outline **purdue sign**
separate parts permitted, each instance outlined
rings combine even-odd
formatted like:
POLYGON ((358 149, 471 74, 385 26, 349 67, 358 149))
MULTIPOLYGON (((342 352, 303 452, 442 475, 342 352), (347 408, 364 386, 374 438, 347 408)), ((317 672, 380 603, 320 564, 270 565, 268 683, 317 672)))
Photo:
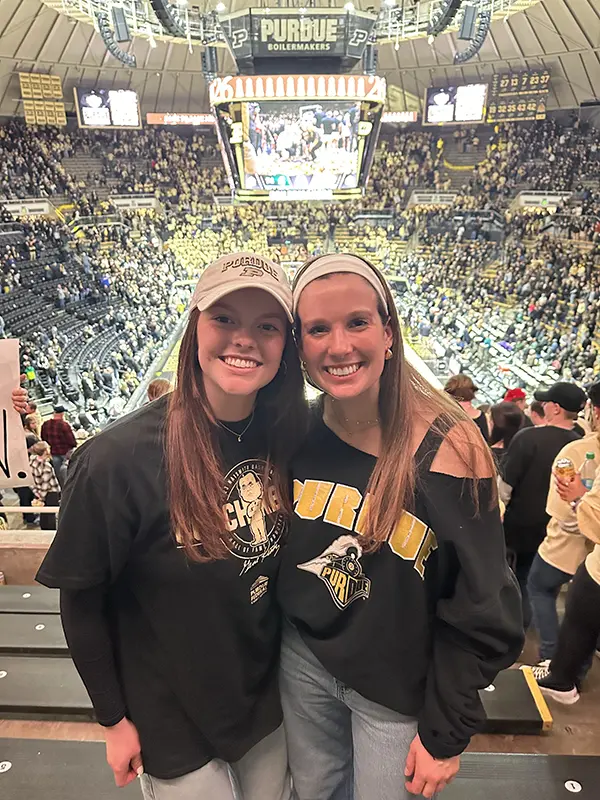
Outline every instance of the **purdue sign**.
POLYGON ((269 52, 282 51, 288 52, 295 51, 329 51, 335 48, 336 43, 339 39, 338 22, 338 17, 276 17, 272 16, 260 19, 259 40, 269 52))
POLYGON ((291 56, 306 57, 317 56, 335 57, 345 62, 345 71, 361 58, 377 17, 374 13, 329 8, 304 10, 293 8, 274 9, 246 9, 220 18, 221 29, 242 75, 249 74, 248 63, 257 58, 281 59, 291 56))

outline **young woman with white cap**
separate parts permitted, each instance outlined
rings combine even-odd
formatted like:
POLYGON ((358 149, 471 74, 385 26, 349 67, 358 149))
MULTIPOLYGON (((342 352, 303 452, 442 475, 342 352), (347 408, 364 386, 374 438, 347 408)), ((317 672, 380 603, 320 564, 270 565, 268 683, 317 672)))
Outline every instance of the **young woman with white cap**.
POLYGON ((519 591, 506 563, 491 454, 474 425, 451 398, 428 385, 405 360, 398 317, 389 288, 380 273, 366 261, 353 255, 331 254, 312 259, 296 274, 294 284, 295 335, 308 377, 325 392, 302 450, 293 458, 294 513, 278 579, 278 597, 287 617, 282 648, 281 690, 292 777, 299 800, 403 800, 412 793, 430 798, 452 780, 458 769, 460 755, 484 718, 478 693, 517 658, 523 642, 519 591))
POLYGON ((75 451, 62 502, 57 534, 36 578, 45 585, 60 588, 62 619, 71 654, 91 697, 99 723, 105 727, 108 761, 120 787, 141 775, 143 795, 150 800, 286 800, 291 794, 277 680, 280 627, 274 585, 287 513, 291 513, 288 489, 288 460, 300 437, 304 415, 303 380, 291 334, 292 294, 282 268, 259 255, 240 253, 222 257, 204 270, 195 291, 179 357, 175 390, 121 419, 75 451))

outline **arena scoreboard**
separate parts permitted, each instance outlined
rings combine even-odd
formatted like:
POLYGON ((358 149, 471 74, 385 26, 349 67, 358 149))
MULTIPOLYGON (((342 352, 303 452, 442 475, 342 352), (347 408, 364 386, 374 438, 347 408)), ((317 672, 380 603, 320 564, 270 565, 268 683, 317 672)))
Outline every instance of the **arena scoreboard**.
POLYGON ((76 110, 79 127, 84 128, 132 129, 141 128, 142 124, 138 97, 136 92, 132 90, 94 89, 84 89, 80 87, 74 87, 74 93, 76 110))
POLYGON ((549 89, 550 75, 548 69, 541 69, 522 72, 500 74, 494 75, 490 84, 489 101, 487 115, 487 123, 493 123, 503 121, 524 121, 540 119, 546 119, 546 102, 549 89))
POLYGON ((386 94, 385 80, 380 76, 350 75, 291 75, 239 76, 218 78, 210 84, 210 98, 217 125, 217 133, 232 191, 241 200, 317 200, 350 199, 361 195, 367 180, 379 133, 386 94))
POLYGON ((425 95, 423 125, 443 125, 469 123, 480 123, 485 120, 488 85, 484 83, 478 83, 459 86, 450 86, 439 88, 428 88, 425 95))

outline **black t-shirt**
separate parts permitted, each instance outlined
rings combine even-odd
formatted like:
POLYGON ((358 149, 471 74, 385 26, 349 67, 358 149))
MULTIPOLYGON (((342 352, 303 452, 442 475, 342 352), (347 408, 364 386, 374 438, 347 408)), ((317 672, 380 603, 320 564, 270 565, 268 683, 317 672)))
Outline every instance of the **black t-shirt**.
POLYGON ((231 558, 199 564, 188 561, 170 532, 163 447, 164 424, 168 397, 163 397, 124 418, 78 449, 71 462, 55 539, 36 578, 45 585, 70 590, 106 585, 112 643, 127 713, 139 731, 145 770, 157 778, 170 778, 191 772, 216 757, 233 763, 282 723, 276 677, 280 634, 280 616, 275 599, 275 582, 285 521, 282 513, 264 514, 262 503, 263 457, 261 427, 256 418, 241 442, 229 432, 218 429, 225 475, 225 513, 229 523, 231 558))
POLYGON ((506 510, 504 519, 508 546, 519 551, 535 551, 540 542, 536 539, 527 542, 519 534, 519 541, 512 541, 510 531, 513 528, 539 527, 542 532, 549 519, 545 511, 551 476, 553 461, 563 446, 581 437, 574 431, 552 426, 522 428, 513 438, 506 453, 502 469, 503 480, 512 488, 512 495, 506 510))
POLYGON ((489 429, 487 419, 485 414, 482 411, 479 416, 473 419, 473 420, 479 429, 485 441, 488 442, 489 440, 489 429))
POLYGON ((356 534, 363 530, 367 499, 364 493, 377 459, 350 446, 318 420, 293 463, 295 509, 278 579, 278 597, 283 609, 316 657, 332 675, 365 697, 400 713, 418 717, 420 738, 432 756, 443 758, 461 753, 484 719, 477 690, 490 684, 499 670, 511 665, 520 652, 522 637, 519 594, 506 563, 502 529, 497 504, 491 506, 492 479, 480 481, 480 513, 476 515, 472 494, 464 479, 428 471, 441 441, 430 431, 416 455, 420 478, 413 510, 403 513, 393 534, 376 553, 364 553, 356 534))

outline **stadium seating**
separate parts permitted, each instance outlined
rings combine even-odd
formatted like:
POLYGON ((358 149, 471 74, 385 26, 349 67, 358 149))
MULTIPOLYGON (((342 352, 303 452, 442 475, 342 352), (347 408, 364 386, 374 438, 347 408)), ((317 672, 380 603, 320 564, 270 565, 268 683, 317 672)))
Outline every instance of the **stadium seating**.
MULTIPOLYGON (((31 393, 50 403, 60 401, 79 411, 90 401, 89 385, 83 393, 82 375, 90 376, 92 400, 101 408, 117 395, 126 402, 178 323, 190 289, 169 290, 175 281, 193 281, 198 269, 226 250, 247 249, 269 255, 292 269, 311 253, 351 251, 368 258, 390 274, 404 273, 420 316, 431 317, 449 295, 459 304, 460 328, 474 326, 487 339, 481 323, 485 316, 500 316, 492 343, 518 318, 522 342, 533 333, 537 343, 532 354, 515 345, 504 350, 514 369, 533 369, 538 377, 562 375, 586 382, 599 366, 592 358, 598 331, 592 302, 581 316, 570 298, 558 297, 558 311, 550 313, 554 298, 541 309, 536 299, 545 295, 535 278, 528 297, 516 289, 532 281, 539 259, 555 251, 561 271, 568 261, 582 257, 586 291, 594 300, 600 273, 594 270, 596 238, 600 235, 600 196, 594 189, 600 170, 600 138, 595 128, 550 119, 529 125, 462 129, 444 135, 410 129, 382 136, 364 199, 342 206, 287 204, 244 206, 223 205, 229 192, 215 138, 158 128, 121 132, 45 130, 37 139, 17 120, 0 128, 4 198, 48 196, 57 204, 64 202, 65 221, 14 220, 4 211, 0 243, 0 313, 5 334, 21 338, 24 358, 36 368, 31 393), (523 213, 510 205, 516 193, 524 189, 573 191, 554 217, 544 210, 523 213), (152 192, 162 201, 165 217, 119 212, 111 203, 111 195, 152 192), (489 242, 485 226, 457 222, 456 211, 494 208, 505 238, 504 252, 489 242), (423 208, 406 205, 414 189, 458 192, 452 207, 423 208), (153 332, 144 329, 149 307, 144 301, 155 289, 153 332), (578 327, 585 332, 579 341, 563 341, 578 327), (144 291, 135 286, 133 273, 144 275, 144 291), (161 282, 151 279, 160 263, 161 282), (99 225, 99 215, 114 222, 99 225), (574 248, 588 248, 581 257, 574 248)), ((456 323, 451 315, 435 333, 437 350, 446 349, 456 323)), ((478 350, 461 345, 460 357, 478 363, 478 350)), ((499 376, 487 376, 494 386, 499 376)))

